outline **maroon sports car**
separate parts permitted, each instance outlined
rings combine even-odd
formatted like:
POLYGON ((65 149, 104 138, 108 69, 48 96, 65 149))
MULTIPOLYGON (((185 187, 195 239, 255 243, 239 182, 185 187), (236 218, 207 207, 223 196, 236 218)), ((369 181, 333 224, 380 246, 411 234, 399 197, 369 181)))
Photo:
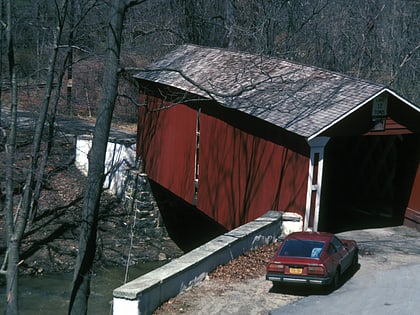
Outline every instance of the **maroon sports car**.
POLYGON ((269 263, 267 267, 266 279, 272 281, 274 286, 283 283, 296 283, 322 285, 330 285, 334 288, 339 287, 341 275, 351 267, 358 267, 358 250, 357 243, 353 240, 341 240, 333 234, 324 232, 296 232, 288 235, 281 244, 275 255, 269 263))

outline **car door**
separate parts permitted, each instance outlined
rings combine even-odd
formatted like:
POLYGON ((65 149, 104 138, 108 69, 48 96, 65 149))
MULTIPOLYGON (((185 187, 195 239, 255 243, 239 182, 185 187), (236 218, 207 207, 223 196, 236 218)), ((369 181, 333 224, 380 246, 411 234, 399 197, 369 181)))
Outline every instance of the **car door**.
POLYGON ((337 250, 335 246, 330 241, 328 248, 327 253, 328 251, 328 256, 325 260, 325 262, 324 262, 329 274, 332 275, 334 274, 337 269, 337 267, 340 263, 341 256, 337 253, 337 250))
POLYGON ((339 261, 342 271, 343 272, 348 269, 352 262, 352 257, 349 252, 348 250, 343 244, 337 237, 333 237, 331 241, 331 242, 336 249, 339 261))

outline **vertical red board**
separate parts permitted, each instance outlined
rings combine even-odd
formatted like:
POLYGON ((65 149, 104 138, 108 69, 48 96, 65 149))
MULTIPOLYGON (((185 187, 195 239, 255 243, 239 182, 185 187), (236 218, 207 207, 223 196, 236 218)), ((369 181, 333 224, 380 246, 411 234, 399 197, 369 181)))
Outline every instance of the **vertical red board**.
POLYGON ((191 203, 194 197, 194 179, 196 131, 196 126, 197 112, 187 106, 180 104, 174 106, 163 103, 161 99, 148 96, 146 101, 149 111, 144 108, 140 108, 139 112, 138 141, 138 156, 143 156, 144 169, 150 178, 180 197, 191 203), (168 106, 165 109, 155 110, 162 107, 168 106))
POLYGON ((200 166, 197 207, 229 230, 250 221, 270 210, 292 211, 303 215, 305 211, 308 168, 308 158, 289 149, 239 130, 218 119, 202 114, 200 121, 200 166))
POLYGON ((407 209, 406 210, 404 224, 411 227, 415 227, 420 230, 420 166, 419 164, 416 174, 415 179, 413 184, 407 209))

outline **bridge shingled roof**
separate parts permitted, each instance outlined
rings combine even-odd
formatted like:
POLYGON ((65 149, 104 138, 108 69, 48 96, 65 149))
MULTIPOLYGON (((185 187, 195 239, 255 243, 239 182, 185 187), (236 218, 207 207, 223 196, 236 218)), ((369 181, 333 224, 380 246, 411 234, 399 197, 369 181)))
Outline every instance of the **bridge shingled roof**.
POLYGON ((162 59, 151 64, 143 71, 136 74, 136 78, 159 83, 180 89, 197 95, 205 99, 212 99, 227 107, 236 109, 285 129, 306 138, 313 138, 355 110, 386 90, 385 86, 323 69, 277 58, 222 49, 190 45, 182 45, 166 55, 162 59))

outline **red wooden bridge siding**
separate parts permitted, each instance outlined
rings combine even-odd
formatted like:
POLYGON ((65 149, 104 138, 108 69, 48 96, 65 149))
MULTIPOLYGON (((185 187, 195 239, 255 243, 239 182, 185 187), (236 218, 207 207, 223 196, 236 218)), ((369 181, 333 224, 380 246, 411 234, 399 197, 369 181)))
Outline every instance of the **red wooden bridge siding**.
MULTIPOLYGON (((145 170, 151 179, 155 181, 191 204, 196 204, 197 208, 226 228, 231 229, 254 219, 271 209, 296 212, 303 215, 305 211, 305 203, 307 187, 308 161, 307 154, 300 144, 295 150, 259 136, 254 135, 217 118, 214 112, 209 114, 204 106, 199 116, 199 129, 197 130, 198 110, 179 103, 164 110, 147 113, 144 107, 139 109, 139 138, 138 155, 143 157, 145 170), (196 130, 199 131, 198 177, 195 175, 196 159, 196 130), (199 180, 195 186, 195 176, 199 180)), ((149 110, 162 105, 162 99, 141 95, 141 99, 149 104, 149 110)), ((266 133, 263 128, 258 128, 262 134, 266 133)))
POLYGON ((152 96, 142 97, 147 102, 149 111, 146 111, 145 107, 140 107, 139 112, 138 139, 137 156, 143 157, 144 169, 150 178, 180 197, 187 201, 192 202, 194 195, 194 174, 196 117, 196 113, 184 105, 174 106, 164 110, 152 111, 162 106, 162 100, 152 96))

